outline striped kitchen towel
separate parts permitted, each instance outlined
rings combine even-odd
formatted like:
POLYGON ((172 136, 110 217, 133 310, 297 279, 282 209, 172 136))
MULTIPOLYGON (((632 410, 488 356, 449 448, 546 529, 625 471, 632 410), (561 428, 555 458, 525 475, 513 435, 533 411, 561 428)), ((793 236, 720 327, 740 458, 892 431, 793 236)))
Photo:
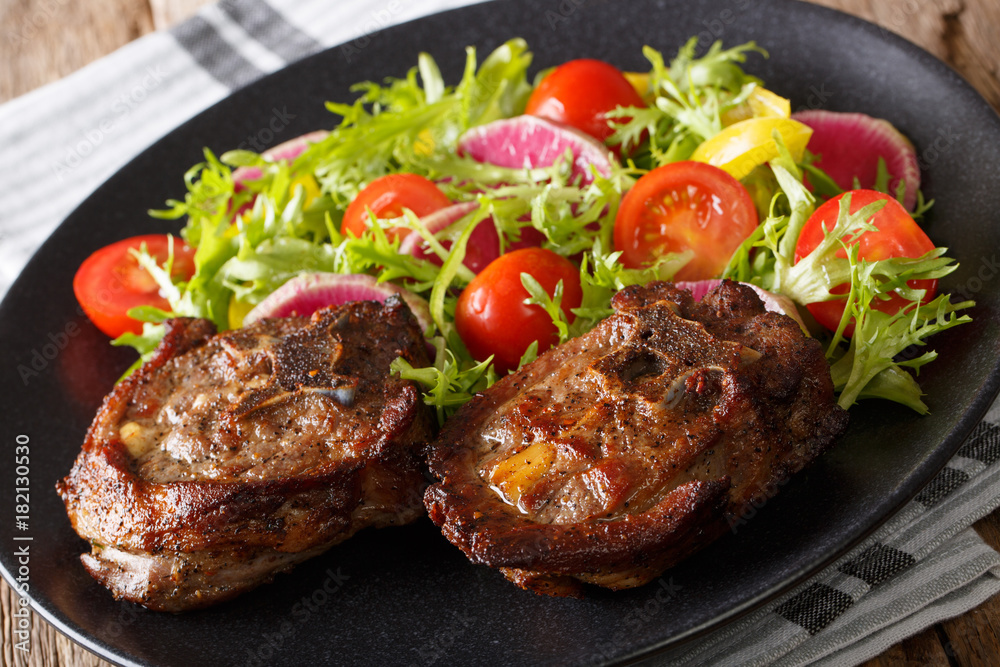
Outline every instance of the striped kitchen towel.
MULTIPOLYGON (((95 188, 149 144, 232 91, 309 54, 336 45, 362 44, 374 30, 426 14, 467 4, 470 0, 394 1, 373 3, 320 0, 224 0, 171 30, 145 36, 67 78, 0 106, 0 140, 5 159, 0 162, 0 180, 5 190, 0 215, 0 296, 5 292, 32 253, 63 218, 95 188)), ((699 665, 704 664, 759 665, 854 664, 943 619, 971 609, 1000 590, 1000 557, 968 527, 1000 505, 1000 432, 997 406, 945 470, 907 507, 852 553, 781 599, 709 635, 649 660, 651 664, 699 665)))
MULTIPOLYGON (((902 639, 942 620, 958 615, 1000 592, 1000 554, 984 543, 969 525, 1000 506, 1000 427, 984 420, 951 461, 914 500, 869 539, 814 578, 747 617, 704 638, 652 660, 649 664, 692 665, 853 665, 877 655, 902 639)), ((989 419, 1000 417, 995 405, 989 419)))

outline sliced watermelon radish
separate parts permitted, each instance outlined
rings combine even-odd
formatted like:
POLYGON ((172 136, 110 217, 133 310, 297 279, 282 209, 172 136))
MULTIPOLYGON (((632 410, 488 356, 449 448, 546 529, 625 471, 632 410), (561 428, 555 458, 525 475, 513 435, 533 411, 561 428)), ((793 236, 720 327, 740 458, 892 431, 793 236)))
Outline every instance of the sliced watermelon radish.
MULTIPOLYGON (((473 272, 477 273, 499 255, 499 239, 492 220, 483 220, 473 231, 468 242, 463 264, 473 272)), ((424 217, 420 220, 430 233, 437 234, 480 206, 477 202, 462 202, 441 209, 424 217)), ((399 249, 400 253, 406 253, 440 266, 444 262, 427 245, 419 234, 411 233, 404 238, 399 249)), ((450 249, 453 245, 451 241, 445 240, 440 243, 446 249, 450 249)))
MULTIPOLYGON (((801 329, 808 335, 808 331, 792 300, 783 295, 772 293, 750 283, 741 283, 753 289, 758 295, 763 303, 766 310, 772 312, 787 315, 798 323, 801 329)), ((695 301, 699 301, 709 292, 723 282, 720 278, 696 281, 677 281, 673 283, 676 287, 690 291, 695 301)))
MULTIPOLYGON (((493 220, 489 218, 480 222, 470 236, 462 263, 474 273, 478 273, 500 255, 500 237, 493 220)), ((461 202, 435 212, 421 219, 422 224, 433 234, 440 232, 480 206, 477 202, 461 202)), ((408 253, 418 258, 427 260, 439 266, 443 262, 434 252, 429 249, 419 234, 413 233, 406 236, 400 245, 399 253, 408 253)), ((521 238, 507 248, 508 252, 519 248, 540 245, 545 236, 532 227, 526 227, 521 230, 521 238)), ((445 240, 440 244, 446 249, 452 248, 452 242, 445 240)))
POLYGON ((372 276, 364 274, 340 274, 316 272, 297 275, 273 292, 247 314, 242 322, 245 326, 264 318, 300 316, 305 317, 324 307, 341 305, 352 301, 371 300, 382 302, 390 295, 397 294, 401 296, 415 316, 424 332, 430 328, 432 321, 426 301, 409 291, 390 283, 380 283, 372 276))
MULTIPOLYGON (((311 145, 325 139, 329 132, 325 130, 318 130, 294 138, 264 151, 261 155, 264 159, 273 162, 283 161, 291 162, 302 153, 311 145)), ((239 167, 232 174, 233 181, 237 184, 237 189, 241 188, 243 181, 260 179, 263 175, 260 167, 239 167)))
POLYGON ((477 161, 510 168, 530 168, 551 166, 569 150, 573 153, 572 178, 579 178, 581 184, 586 185, 593 181, 591 165, 604 177, 610 176, 613 157, 603 143, 576 129, 535 116, 524 115, 500 120, 470 129, 458 141, 458 154, 467 155, 477 161))
MULTIPOLYGON (((456 222, 479 206, 478 202, 461 202, 443 208, 421 218, 421 222, 431 234, 436 234, 456 222)), ((425 248, 422 237, 416 233, 412 233, 405 236, 399 247, 400 254, 410 254, 422 259, 432 260, 436 255, 425 248)))
POLYGON ((816 165, 825 171, 841 188, 852 189, 855 177, 859 180, 861 188, 869 189, 876 183, 878 158, 883 158, 890 176, 889 192, 894 195, 901 180, 905 182, 903 204, 909 211, 914 209, 920 184, 920 172, 916 153, 912 143, 889 122, 860 113, 848 113, 820 110, 807 110, 793 114, 792 118, 809 126, 814 131, 807 145, 809 151, 819 156, 816 165))

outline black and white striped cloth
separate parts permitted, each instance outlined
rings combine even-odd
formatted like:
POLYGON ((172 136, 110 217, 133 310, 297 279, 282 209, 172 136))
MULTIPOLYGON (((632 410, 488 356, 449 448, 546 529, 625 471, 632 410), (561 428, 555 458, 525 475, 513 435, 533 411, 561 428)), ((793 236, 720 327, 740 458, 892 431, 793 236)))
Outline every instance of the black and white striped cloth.
MULTIPOLYGON (((169 31, 150 34, 62 80, 0 106, 0 146, 4 147, 0 178, 4 189, 0 211, 0 295, 4 294, 31 254, 66 215, 102 182, 149 144, 235 89, 310 53, 362 37, 386 25, 466 4, 469 0, 394 1, 373 3, 314 0, 223 0, 169 31)), ((943 619, 963 613, 1000 591, 1000 555, 984 543, 969 526, 1000 506, 1000 427, 1000 410, 996 406, 963 449, 913 502, 852 553, 781 599, 708 636, 655 659, 654 664, 807 665, 851 665, 876 655, 904 638, 943 619)))
MULTIPOLYGON (((656 664, 685 665, 778 665, 785 667, 808 665, 853 665, 877 655, 907 637, 945 619, 961 614, 1000 592, 1000 555, 980 539, 970 525, 1000 506, 1000 427, 984 420, 952 460, 917 497, 867 541, 821 573, 773 603, 691 645, 686 645, 657 660, 656 664)), ((995 405, 988 418, 996 421, 1000 413, 995 405)))

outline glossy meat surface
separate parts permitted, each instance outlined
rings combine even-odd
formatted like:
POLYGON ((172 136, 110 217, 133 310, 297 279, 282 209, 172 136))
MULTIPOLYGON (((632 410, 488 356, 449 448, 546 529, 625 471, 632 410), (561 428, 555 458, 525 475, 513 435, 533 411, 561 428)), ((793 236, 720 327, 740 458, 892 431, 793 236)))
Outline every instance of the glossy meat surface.
POLYGON ((87 570, 118 596, 160 610, 178 611, 212 604, 254 587, 366 527, 408 523, 423 514, 421 496, 425 483, 421 453, 431 436, 431 417, 415 386, 390 373, 390 363, 399 356, 418 367, 428 364, 424 340, 413 316, 402 301, 391 297, 386 303, 358 302, 320 311, 311 318, 273 319, 217 335, 207 320, 181 319, 169 321, 168 333, 150 361, 114 389, 95 418, 72 472, 58 486, 75 530, 92 545, 91 553, 81 556, 87 570))
POLYGON ((579 595, 581 581, 618 589, 643 585, 726 530, 727 520, 820 454, 846 428, 847 414, 836 405, 828 369, 818 342, 805 337, 793 319, 766 311, 755 293, 744 286, 726 282, 698 303, 667 282, 624 289, 612 301, 617 312, 589 333, 554 349, 473 399, 449 421, 431 449, 429 463, 439 482, 428 489, 424 499, 433 522, 474 561, 500 568, 507 577, 524 588, 555 595, 579 595))

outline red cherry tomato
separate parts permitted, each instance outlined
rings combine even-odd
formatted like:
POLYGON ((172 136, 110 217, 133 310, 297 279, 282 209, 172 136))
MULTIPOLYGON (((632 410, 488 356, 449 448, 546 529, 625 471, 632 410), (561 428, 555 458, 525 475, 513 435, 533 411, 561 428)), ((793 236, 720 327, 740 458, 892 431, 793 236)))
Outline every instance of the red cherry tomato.
MULTIPOLYGON (((879 231, 863 233, 855 243, 859 246, 858 258, 874 261, 894 257, 919 257, 935 248, 934 244, 913 219, 911 215, 891 196, 872 190, 855 190, 835 197, 819 207, 805 224, 797 242, 795 257, 796 262, 813 250, 825 238, 824 230, 832 229, 837 221, 841 197, 851 194, 850 213, 854 212, 875 201, 883 200, 887 203, 870 220, 879 231)), ((808 309, 819 323, 834 332, 839 325, 845 306, 843 299, 807 304, 808 309)), ((892 314, 913 303, 894 293, 887 301, 875 300, 872 305, 873 309, 892 314)), ((925 302, 935 298, 937 280, 913 280, 908 282, 909 288, 926 290, 925 302)), ((845 284, 830 290, 835 293, 847 293, 850 286, 845 284)), ((854 325, 852 320, 845 329, 845 335, 853 335, 854 325)), ((846 249, 841 248, 837 253, 838 257, 847 258, 846 249)))
MULTIPOLYGON (((408 173, 386 175, 375 179, 359 193, 347 208, 342 222, 341 233, 361 236, 368 227, 368 214, 366 209, 370 209, 379 218, 392 218, 402 216, 404 208, 410 209, 419 218, 452 204, 447 196, 431 181, 420 175, 408 173)), ((390 239, 408 234, 409 230, 402 228, 394 228, 387 231, 387 235, 390 239)))
POLYGON ((526 106, 525 113, 570 125, 602 141, 606 141, 614 132, 605 114, 619 107, 646 107, 645 102, 618 68, 603 61, 590 59, 580 59, 568 62, 556 68, 540 82, 530 96, 526 106))
POLYGON ((719 277, 736 248, 753 232, 758 223, 756 209, 749 193, 737 180, 719 168, 701 162, 684 161, 662 165, 642 176, 624 197, 616 217, 614 232, 615 249, 622 252, 621 262, 632 269, 647 265, 663 254, 693 250, 696 256, 675 275, 676 280, 693 281, 719 277))
MULTIPOLYGON (((149 253, 161 264, 168 258, 169 235, 154 234, 133 237, 113 243, 94 252, 81 265, 74 277, 73 288, 77 299, 85 313, 98 329, 112 337, 117 337, 126 332, 141 333, 142 323, 127 316, 127 310, 138 306, 149 305, 165 310, 171 309, 168 301, 159 294, 159 288, 153 278, 136 260, 129 251, 145 244, 149 253)), ((186 280, 194 273, 194 249, 176 237, 173 243, 173 255, 172 276, 186 280)))
POLYGON ((580 306, 582 295, 578 269, 568 260, 547 249, 533 247, 518 250, 502 255, 484 268, 463 291, 458 300, 455 317, 457 330, 472 356, 481 361, 493 354, 495 366, 500 373, 516 368, 522 356, 532 342, 539 341, 538 350, 542 352, 558 342, 558 332, 551 319, 540 306, 523 304, 529 296, 521 281, 522 272, 531 274, 551 297, 558 282, 563 281, 563 294, 561 307, 570 322, 574 319, 571 310, 580 306))

